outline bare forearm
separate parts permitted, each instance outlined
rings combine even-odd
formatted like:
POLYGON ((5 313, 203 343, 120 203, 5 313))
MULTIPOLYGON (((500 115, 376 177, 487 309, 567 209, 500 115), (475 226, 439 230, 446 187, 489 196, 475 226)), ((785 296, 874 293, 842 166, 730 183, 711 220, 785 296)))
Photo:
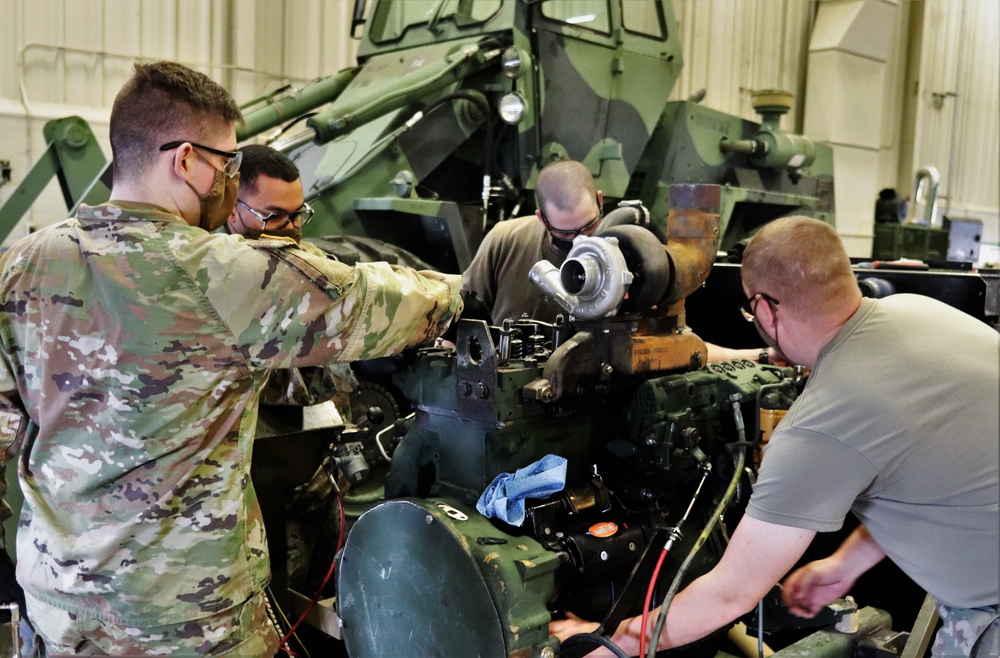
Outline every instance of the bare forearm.
MULTIPOLYGON (((761 354, 764 350, 760 348, 730 348, 707 342, 706 341, 707 355, 708 362, 716 362, 729 360, 744 359, 756 362, 759 361, 761 354)), ((768 355, 768 363, 779 365, 784 364, 784 357, 782 356, 772 348, 767 348, 766 351, 768 355)))
MULTIPOLYGON (((676 596, 669 609, 665 627, 659 638, 657 648, 662 650, 679 646, 699 640, 736 619, 751 608, 760 597, 733 588, 729 588, 708 574, 695 581, 676 596)), ((638 655, 641 629, 641 617, 634 617, 622 623, 613 637, 613 641, 629 655, 638 655)), ((649 613, 647 623, 647 639, 652 633, 661 608, 657 607, 649 613)))
MULTIPOLYGON (((656 640, 658 648, 663 649, 691 643, 728 624, 752 608, 795 563, 805 550, 815 533, 810 531, 767 523, 745 516, 738 527, 720 562, 708 573, 698 578, 677 595, 671 604, 663 631, 656 640), (746 564, 755 564, 755 569, 745 569, 746 564)), ((613 640, 627 651, 637 652, 642 618, 633 618, 618 628, 613 640)), ((650 612, 647 633, 653 633, 653 622, 659 612, 658 608, 650 612)))
POLYGON ((700 639, 720 628, 727 625, 751 609, 754 605, 766 592, 749 592, 745 589, 735 588, 726 583, 713 582, 712 574, 708 574, 694 582, 677 596, 669 611, 664 629, 659 638, 658 648, 663 649, 685 645, 700 639))

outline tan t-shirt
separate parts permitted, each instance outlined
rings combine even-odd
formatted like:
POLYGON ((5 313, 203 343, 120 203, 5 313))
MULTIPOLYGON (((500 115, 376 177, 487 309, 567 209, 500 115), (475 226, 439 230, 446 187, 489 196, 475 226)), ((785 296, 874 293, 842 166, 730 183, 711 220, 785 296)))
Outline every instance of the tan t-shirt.
POLYGON ((555 300, 547 296, 529 280, 529 272, 537 262, 547 260, 558 268, 563 262, 568 252, 557 250, 551 243, 543 224, 533 215, 500 222, 487 234, 472 262, 463 275, 462 290, 476 293, 490 311, 494 325, 500 325, 504 318, 516 319, 526 312, 531 319, 553 322, 558 314, 567 315, 555 300))

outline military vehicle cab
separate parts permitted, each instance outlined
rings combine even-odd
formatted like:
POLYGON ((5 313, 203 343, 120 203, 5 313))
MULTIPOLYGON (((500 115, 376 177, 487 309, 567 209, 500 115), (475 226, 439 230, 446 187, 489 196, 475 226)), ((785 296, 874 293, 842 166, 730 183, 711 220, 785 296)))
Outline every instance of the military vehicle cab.
POLYGON ((690 102, 667 100, 684 64, 672 6, 668 1, 624 2, 617 0, 374 0, 356 0, 354 31, 362 27, 357 66, 311 84, 289 97, 268 99, 264 106, 249 110, 241 140, 285 124, 265 139, 294 158, 301 169, 307 198, 318 214, 305 233, 314 238, 343 234, 404 247, 440 270, 464 271, 486 231, 496 222, 534 210, 533 186, 539 169, 558 159, 576 159, 588 165, 609 209, 622 199, 641 200, 662 226, 670 207, 669 184, 696 183, 723 185, 720 208, 723 250, 746 236, 765 221, 797 211, 833 222, 832 154, 829 148, 780 131, 780 116, 791 106, 789 94, 766 91, 756 102, 764 123, 758 124, 690 102))

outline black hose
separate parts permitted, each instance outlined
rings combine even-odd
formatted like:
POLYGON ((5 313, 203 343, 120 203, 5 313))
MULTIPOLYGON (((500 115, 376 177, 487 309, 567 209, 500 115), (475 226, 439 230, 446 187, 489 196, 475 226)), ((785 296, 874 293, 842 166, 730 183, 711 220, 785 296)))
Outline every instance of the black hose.
POLYGON ((593 234, 598 235, 607 229, 622 225, 635 225, 640 226, 650 231, 663 244, 667 244, 667 238, 662 231, 651 219, 649 211, 642 204, 633 205, 631 201, 627 204, 623 204, 606 214, 593 234))
POLYGON ((272 137, 271 142, 276 141, 278 137, 284 134, 294 126, 304 120, 315 116, 318 112, 308 112, 297 117, 292 120, 280 128, 278 132, 272 137))
POLYGON ((609 639, 601 635, 594 633, 581 633, 572 636, 563 641, 560 646, 559 655, 563 655, 563 651, 579 644, 588 643, 605 647, 611 651, 620 658, 629 658, 629 656, 619 647, 609 639))
POLYGON ((467 91, 460 90, 441 97, 432 102, 423 110, 425 115, 440 106, 455 100, 465 100, 475 105, 482 113, 485 127, 484 148, 484 170, 485 175, 491 175, 491 164, 492 160, 490 156, 494 151, 493 125, 490 119, 490 110, 488 101, 480 95, 467 91))
POLYGON ((473 103, 483 112, 484 118, 489 116, 489 106, 487 101, 482 97, 467 91, 457 91, 441 97, 430 103, 424 110, 425 115, 439 106, 454 100, 463 99, 473 103))

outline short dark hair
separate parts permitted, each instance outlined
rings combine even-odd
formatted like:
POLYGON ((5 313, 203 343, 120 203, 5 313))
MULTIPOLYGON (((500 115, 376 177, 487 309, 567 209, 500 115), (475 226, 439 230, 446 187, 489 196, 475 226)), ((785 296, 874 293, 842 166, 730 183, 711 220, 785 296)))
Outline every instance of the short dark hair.
POLYGON ((269 146, 254 144, 250 144, 237 149, 243 153, 240 171, 240 192, 247 191, 254 194, 257 190, 257 177, 262 175, 288 182, 294 182, 300 178, 300 173, 294 162, 283 153, 269 146))
POLYGON ((561 160, 545 166, 539 174, 536 184, 535 193, 537 208, 543 212, 551 205, 563 211, 572 210, 579 201, 581 196, 581 190, 585 190, 590 197, 596 198, 596 191, 593 177, 589 169, 582 163, 572 160, 561 160))
POLYGON ((226 89, 203 74, 178 63, 162 61, 148 64, 136 64, 134 73, 119 92, 113 104, 110 121, 110 138, 115 166, 115 174, 129 177, 143 173, 158 154, 159 145, 172 141, 211 141, 237 121, 242 120, 241 110, 226 89))

